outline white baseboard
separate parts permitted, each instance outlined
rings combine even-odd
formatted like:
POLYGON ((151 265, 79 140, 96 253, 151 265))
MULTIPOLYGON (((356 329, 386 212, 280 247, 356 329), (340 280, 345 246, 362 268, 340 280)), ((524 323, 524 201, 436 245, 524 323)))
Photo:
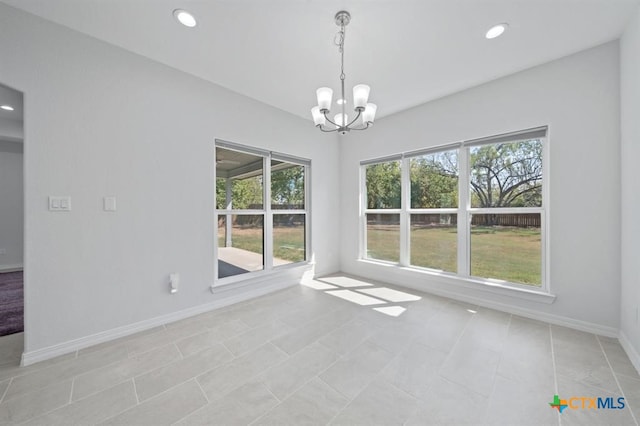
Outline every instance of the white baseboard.
POLYGON ((631 343, 624 332, 620 331, 618 338, 619 341, 633 365, 640 375, 640 355, 631 343))
POLYGON ((552 314, 536 310, 524 308, 504 303, 496 302, 479 297, 466 295, 459 292, 449 291, 433 286, 428 287, 416 285, 407 280, 402 284, 390 283, 392 284, 429 294, 433 294, 468 303, 528 318, 574 329, 599 335, 610 337, 618 337, 619 332, 618 328, 598 324, 562 316, 552 314))
POLYGON ((260 287, 244 286, 243 291, 213 302, 160 316, 98 333, 33 351, 22 353, 21 366, 26 366, 95 345, 133 334, 207 312, 247 300, 295 285, 300 282, 300 276, 296 279, 279 277, 270 283, 260 282, 260 287))
POLYGON ((569 328, 608 337, 618 337, 618 328, 607 326, 543 312, 497 302, 488 301, 485 299, 474 297, 464 296, 457 293, 442 292, 440 295, 453 299, 475 304, 484 307, 497 310, 508 313, 569 328))
POLYGON ((12 265, 0 265, 0 272, 11 272, 22 271, 23 269, 23 264, 14 264, 12 265))

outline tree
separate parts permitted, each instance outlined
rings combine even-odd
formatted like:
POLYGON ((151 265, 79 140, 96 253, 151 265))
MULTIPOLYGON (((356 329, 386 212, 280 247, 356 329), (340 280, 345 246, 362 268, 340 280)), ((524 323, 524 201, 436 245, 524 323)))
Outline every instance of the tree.
POLYGON ((304 203, 305 190, 304 181, 304 166, 293 165, 283 169, 273 170, 271 174, 271 192, 272 204, 287 206, 287 208, 302 208, 304 203))
POLYGON ((471 200, 472 207, 540 207, 542 198, 542 144, 540 140, 535 139, 520 142, 500 143, 470 148, 470 154, 471 174, 470 179, 471 188, 473 192, 471 200))
POLYGON ((396 208, 401 208, 401 173, 399 161, 392 161, 388 162, 370 165, 366 167, 367 209, 373 209, 396 208))
POLYGON ((411 208, 455 208, 458 204, 458 174, 457 155, 456 151, 447 151, 439 153, 431 154, 418 157, 412 158, 410 163, 411 193, 411 208))

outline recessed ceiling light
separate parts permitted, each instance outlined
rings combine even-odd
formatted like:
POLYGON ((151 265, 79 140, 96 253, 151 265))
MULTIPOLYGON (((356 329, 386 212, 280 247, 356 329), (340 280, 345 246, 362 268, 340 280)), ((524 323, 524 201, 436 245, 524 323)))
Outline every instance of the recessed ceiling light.
POLYGON ((8 105, 1 105, 0 108, 7 111, 14 111, 14 108, 12 106, 8 105))
POLYGON ((502 23, 497 25, 496 25, 489 29, 486 33, 485 37, 488 39, 493 39, 498 37, 504 33, 508 27, 508 23, 502 23))
POLYGON ((173 11, 173 13, 174 17, 182 24, 188 27, 195 27, 197 23, 193 15, 187 11, 181 9, 177 9, 173 11))

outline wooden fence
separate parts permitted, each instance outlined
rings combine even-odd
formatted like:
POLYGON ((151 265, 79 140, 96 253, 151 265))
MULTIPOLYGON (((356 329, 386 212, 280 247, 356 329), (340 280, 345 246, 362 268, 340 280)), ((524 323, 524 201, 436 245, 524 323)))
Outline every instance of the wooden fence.
MULTIPOLYGON (((490 226, 531 227, 541 227, 541 215, 537 213, 528 213, 526 214, 476 214, 472 215, 471 226, 490 226)), ((458 214, 411 214, 411 225, 417 227, 448 227, 457 225, 458 218, 458 214)), ((370 225, 399 225, 399 214, 367 214, 367 223, 370 225)))

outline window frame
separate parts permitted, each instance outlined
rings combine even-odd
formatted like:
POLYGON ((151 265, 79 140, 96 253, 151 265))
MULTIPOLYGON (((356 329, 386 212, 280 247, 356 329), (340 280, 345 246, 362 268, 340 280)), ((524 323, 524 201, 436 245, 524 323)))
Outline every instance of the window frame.
POLYGON ((364 261, 388 265, 421 272, 496 287, 502 286, 527 292, 550 293, 549 264, 549 148, 550 133, 548 125, 492 136, 436 146, 360 162, 360 233, 359 258, 364 261), (540 285, 533 285, 471 275, 471 219, 473 214, 513 214, 530 213, 540 214, 541 254, 540 285), (499 143, 538 139, 542 142, 542 201, 540 207, 513 207, 471 208, 470 175, 471 171, 470 152, 471 147, 499 143), (458 208, 423 208, 415 209, 411 207, 411 191, 410 162, 412 158, 457 149, 458 173, 458 208), (450 272, 411 264, 411 214, 457 214, 457 272, 450 272), (367 201, 366 166, 383 163, 395 160, 401 160, 401 209, 367 209, 367 201), (393 213, 400 214, 400 261, 396 262, 378 260, 367 256, 367 229, 366 216, 370 213, 393 213))
POLYGON ((277 152, 261 149, 222 140, 215 138, 214 151, 214 166, 216 163, 216 148, 221 148, 229 150, 262 157, 262 185, 263 209, 217 209, 217 193, 216 188, 218 176, 215 165, 213 177, 214 187, 213 193, 215 234, 214 243, 215 274, 213 288, 221 287, 258 277, 282 270, 311 264, 311 192, 310 188, 311 160, 277 152), (263 269, 221 278, 217 277, 219 271, 217 263, 219 258, 218 229, 218 217, 229 215, 263 215, 263 269), (305 227, 304 232, 305 260, 278 266, 274 266, 273 257, 273 214, 289 214, 304 215, 305 227), (304 167, 304 209, 272 209, 271 188, 271 178, 272 160, 285 162, 304 167))

